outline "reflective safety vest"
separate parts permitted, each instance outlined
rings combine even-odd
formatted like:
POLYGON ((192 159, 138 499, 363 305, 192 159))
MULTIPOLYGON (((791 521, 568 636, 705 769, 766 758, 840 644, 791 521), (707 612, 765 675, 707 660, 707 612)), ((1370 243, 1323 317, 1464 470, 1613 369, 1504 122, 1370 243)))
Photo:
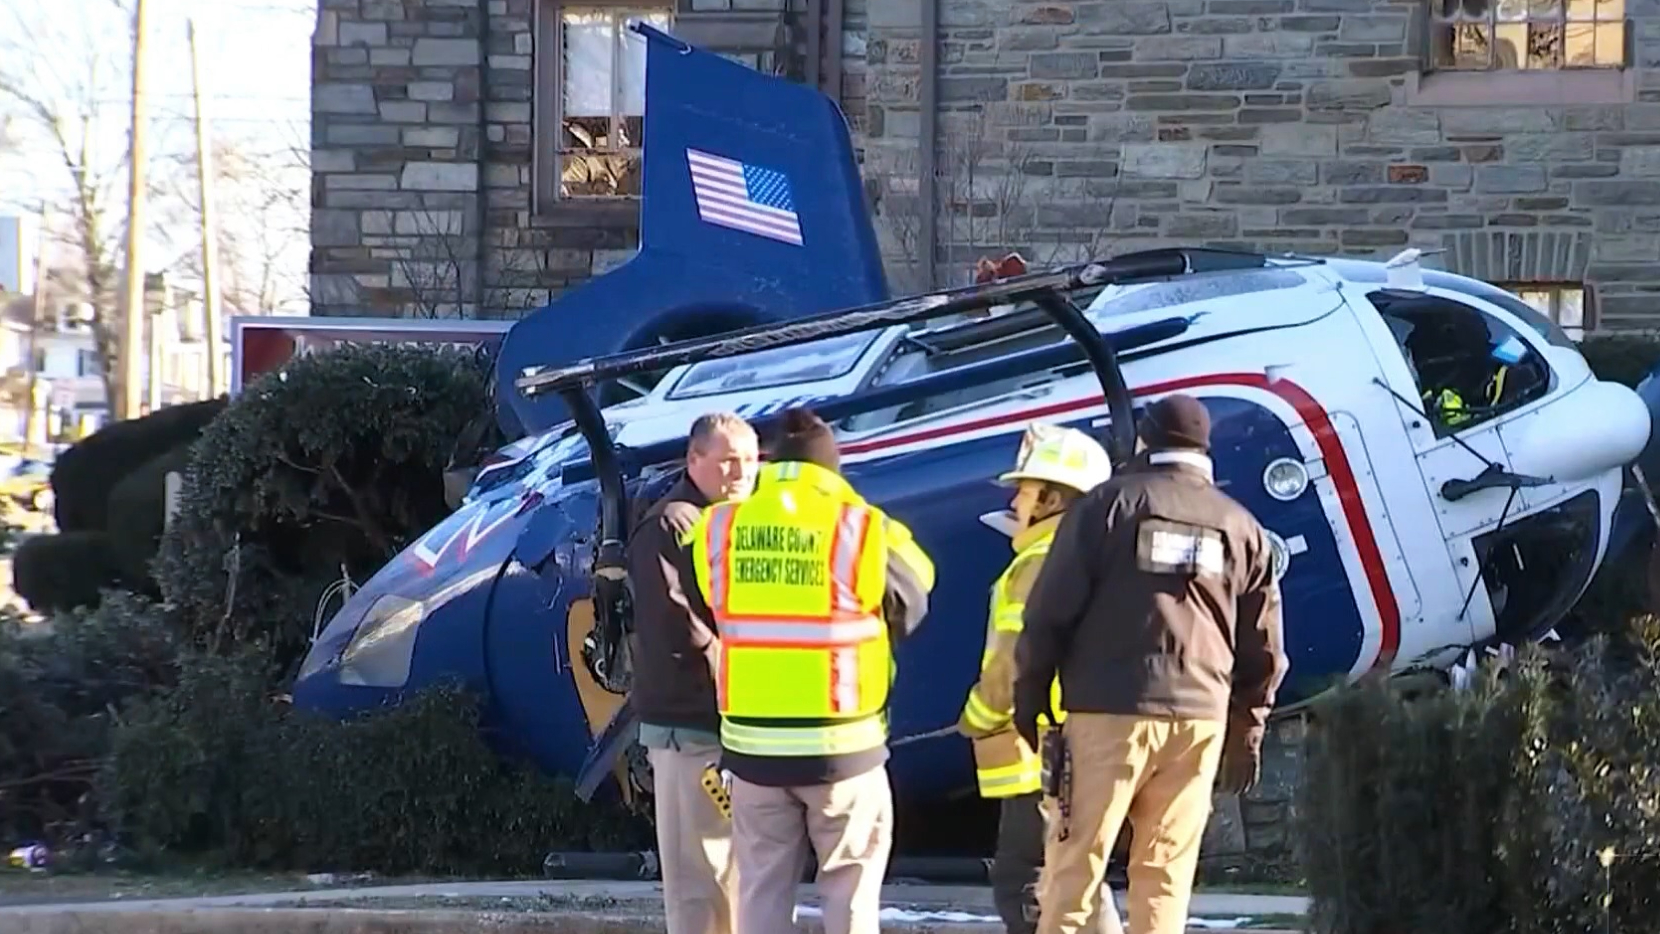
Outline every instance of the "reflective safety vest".
MULTIPOLYGON (((1056 516, 1019 534, 1014 543, 1018 553, 993 585, 985 647, 981 663, 981 678, 970 690, 959 722, 975 735, 973 742, 978 788, 983 798, 1000 798, 1035 792, 1042 789, 1041 758, 1012 727, 1013 707, 1013 649, 1008 643, 1022 631, 1025 594, 1050 549, 1060 517, 1056 516), (1008 656, 992 667, 1000 634, 1008 656), (1024 577, 1023 586, 1013 586, 1017 577, 1024 577)), ((1051 685, 1051 708, 1062 723, 1066 716, 1060 705, 1059 676, 1051 685)), ((1047 717, 1039 715, 1040 734, 1046 733, 1050 725, 1047 717)))
MULTIPOLYGON (((1426 411, 1436 416, 1446 425, 1455 426, 1463 424, 1472 418, 1472 413, 1467 410, 1461 394, 1449 387, 1437 393, 1433 391, 1425 392, 1423 397, 1426 411)), ((1494 405, 1501 398, 1508 367, 1500 367, 1489 381, 1485 388, 1486 406, 1494 405)))
POLYGON ((805 461, 765 464, 750 499, 711 505, 688 532, 699 587, 718 626, 720 642, 717 694, 723 747, 737 754, 762 757, 840 756, 876 749, 887 741, 886 709, 894 667, 888 629, 881 610, 889 551, 897 547, 932 587, 933 567, 904 527, 864 501, 840 475, 805 461))

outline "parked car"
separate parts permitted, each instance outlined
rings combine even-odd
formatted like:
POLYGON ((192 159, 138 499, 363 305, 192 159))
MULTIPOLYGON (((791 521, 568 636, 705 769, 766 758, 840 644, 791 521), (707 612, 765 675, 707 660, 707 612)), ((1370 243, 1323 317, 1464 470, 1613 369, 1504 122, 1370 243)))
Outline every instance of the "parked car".
POLYGON ((49 482, 52 466, 50 462, 26 457, 4 471, 4 475, 0 477, 0 496, 10 500, 25 508, 40 512, 49 512, 53 505, 53 493, 49 482))

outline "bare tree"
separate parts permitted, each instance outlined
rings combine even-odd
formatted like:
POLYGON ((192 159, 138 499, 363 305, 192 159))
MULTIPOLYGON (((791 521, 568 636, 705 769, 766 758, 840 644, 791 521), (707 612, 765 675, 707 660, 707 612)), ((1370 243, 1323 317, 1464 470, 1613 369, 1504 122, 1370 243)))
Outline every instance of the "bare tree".
MULTIPOLYGON (((221 296, 226 314, 270 314, 305 308, 305 246, 309 240, 309 150, 270 131, 262 133, 262 145, 246 139, 222 138, 214 140, 213 173, 219 220, 217 234, 220 263, 221 296)), ((179 255, 177 266, 186 274, 199 279, 203 274, 200 235, 200 189, 195 156, 191 154, 177 157, 181 167, 173 176, 172 199, 189 218, 174 226, 169 241, 179 255)))
MULTIPOLYGON (((121 268, 125 231, 126 170, 125 131, 129 128, 130 8, 120 0, 82 7, 83 15, 65 15, 43 3, 6 5, 7 13, 0 21, 0 106, 17 154, 35 157, 39 166, 52 168, 31 178, 31 190, 5 192, 16 206, 46 217, 43 248, 65 259, 52 264, 49 284, 55 299, 86 302, 94 311, 90 326, 111 411, 120 411, 121 268)), ((156 178, 152 187, 164 195, 165 182, 156 178)), ((157 212, 157 227, 167 224, 164 212, 157 212)))
MULTIPOLYGON (((989 109, 981 106, 969 111, 944 114, 935 182, 935 259, 946 263, 943 285, 962 284, 980 257, 1020 253, 1033 269, 1085 260, 1103 255, 1112 242, 1118 177, 1056 177, 1053 159, 1034 152, 1029 145, 1004 141, 988 117, 989 109)), ((921 274, 924 244, 923 204, 913 177, 874 178, 877 224, 901 266, 895 277, 901 291, 919 291, 928 287, 921 274)))
POLYGON ((550 301, 548 252, 520 248, 502 239, 503 231, 493 232, 484 252, 484 270, 478 270, 477 234, 471 229, 471 215, 454 196, 423 196, 415 210, 385 212, 375 220, 386 234, 374 237, 379 249, 391 252, 390 291, 403 314, 421 318, 500 317, 550 301), (483 288, 475 291, 475 275, 484 276, 483 288))

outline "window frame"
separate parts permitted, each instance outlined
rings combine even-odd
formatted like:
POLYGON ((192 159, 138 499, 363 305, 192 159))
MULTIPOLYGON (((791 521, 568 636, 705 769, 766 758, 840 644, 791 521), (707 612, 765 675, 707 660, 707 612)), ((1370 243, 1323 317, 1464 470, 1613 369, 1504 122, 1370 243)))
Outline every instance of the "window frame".
POLYGON ((1590 284, 1581 282, 1545 280, 1541 281, 1520 280, 1493 283, 1518 300, 1542 314, 1573 341, 1577 348, 1595 329, 1595 306, 1593 290, 1590 284), (1581 324, 1571 327, 1562 323, 1560 315, 1563 293, 1569 291, 1577 291, 1580 295, 1580 308, 1581 324), (1550 311, 1542 311, 1522 297, 1525 292, 1550 293, 1550 311))
MULTIPOLYGON (((1517 19, 1499 19, 1497 7, 1500 0, 1488 0, 1488 9, 1480 18, 1470 19, 1463 17, 1445 18, 1436 11, 1443 0, 1426 0, 1426 28, 1424 37, 1424 74, 1479 74, 1490 75, 1582 73, 1607 73, 1630 69, 1633 57, 1633 21, 1622 2, 1621 15, 1604 19, 1596 16, 1589 20, 1570 17, 1569 6, 1575 0, 1557 0, 1561 5, 1561 15, 1556 17, 1536 15, 1530 10, 1517 19), (1587 24, 1593 28, 1617 24, 1621 26, 1620 49, 1617 63, 1581 65, 1567 63, 1565 48, 1563 64, 1537 68, 1526 67, 1527 53, 1524 49, 1518 67, 1495 67, 1493 42, 1501 25, 1518 25, 1529 29, 1537 24, 1562 26, 1565 44, 1567 27, 1587 24), (1480 26, 1491 36, 1487 57, 1487 68, 1467 68, 1444 65, 1437 60, 1438 34, 1441 28, 1470 22, 1480 26)), ((1591 0, 1595 6, 1601 0, 1591 0)))
MULTIPOLYGON (((533 214, 543 215, 567 204, 612 204, 637 202, 640 195, 564 195, 561 191, 564 148, 563 143, 563 115, 565 94, 563 13, 570 9, 598 9, 628 14, 650 11, 667 13, 672 25, 679 12, 677 2, 668 0, 536 0, 533 22, 533 69, 532 176, 533 214)), ((621 118, 617 112, 620 69, 615 68, 623 38, 620 26, 613 34, 612 112, 610 116, 613 129, 621 118)), ((641 152, 640 146, 598 151, 641 152)))

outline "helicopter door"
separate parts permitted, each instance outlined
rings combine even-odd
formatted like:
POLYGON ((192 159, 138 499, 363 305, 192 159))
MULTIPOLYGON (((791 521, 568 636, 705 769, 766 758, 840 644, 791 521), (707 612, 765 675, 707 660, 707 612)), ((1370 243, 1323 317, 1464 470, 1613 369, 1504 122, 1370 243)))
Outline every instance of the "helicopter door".
POLYGON ((1526 506, 1525 492, 1507 482, 1512 467, 1499 430, 1522 408, 1538 400, 1548 388, 1549 372, 1537 354, 1503 321, 1462 302, 1428 295, 1385 305, 1384 316, 1396 334, 1415 381, 1415 411, 1401 407, 1424 481, 1433 500, 1445 539, 1463 539, 1518 516, 1526 506))

